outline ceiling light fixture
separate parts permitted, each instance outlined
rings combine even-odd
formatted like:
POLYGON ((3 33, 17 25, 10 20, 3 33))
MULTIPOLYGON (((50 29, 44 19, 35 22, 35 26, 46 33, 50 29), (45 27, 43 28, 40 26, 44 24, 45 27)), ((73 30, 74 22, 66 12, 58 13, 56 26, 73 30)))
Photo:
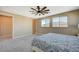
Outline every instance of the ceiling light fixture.
POLYGON ((41 6, 37 6, 36 10, 35 8, 31 8, 32 11, 29 11, 33 14, 38 15, 40 15, 38 16, 48 14, 50 10, 49 9, 48 10, 46 6, 42 8, 39 7, 41 6))

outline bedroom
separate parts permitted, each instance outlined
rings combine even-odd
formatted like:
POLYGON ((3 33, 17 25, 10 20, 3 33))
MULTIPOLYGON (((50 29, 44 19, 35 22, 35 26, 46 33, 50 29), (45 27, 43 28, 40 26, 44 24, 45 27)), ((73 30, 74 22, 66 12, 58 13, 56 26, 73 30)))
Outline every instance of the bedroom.
POLYGON ((79 53, 78 47, 78 43, 76 46, 72 46, 72 43, 76 43, 74 45, 76 44, 77 39, 79 39, 78 34, 79 36, 79 26, 78 28, 79 22, 79 7, 77 6, 73 7, 75 6, 48 6, 46 7, 42 6, 36 7, 38 6, 0 6, 0 17, 4 17, 4 21, 3 22, 0 18, 0 49, 1 53, 2 51, 9 52, 7 51, 14 52, 31 52, 33 51, 42 52, 46 51, 44 52, 71 52, 78 51, 79 53), (44 15, 40 13, 36 14, 36 11, 33 9, 39 10, 36 8, 44 9, 49 10, 47 14, 46 12, 44 15), (11 17, 11 19, 9 21, 11 21, 11 23, 9 22, 7 25, 7 20, 5 23, 5 18, 7 17, 11 17), (34 41, 38 39, 46 41, 44 42, 49 42, 49 46, 47 43, 46 43, 39 41, 35 42, 37 41, 34 41), (51 43, 52 43, 52 40, 54 44, 51 45, 55 45, 55 46, 50 47, 51 43), (54 47, 54 49, 58 49, 57 51, 53 50, 53 47, 54 47), (33 13, 29 11, 34 11, 34 14, 31 14, 33 13), (75 41, 72 39, 76 39, 75 41), (58 40, 56 39, 61 38, 58 40), (70 49, 74 48, 73 49, 73 50, 70 49), (53 38, 55 39, 50 39, 53 38), (44 40, 46 39, 47 41, 44 40), (43 47, 45 48, 40 48, 43 47), (33 43, 32 41, 33 39, 33 43), (61 48, 62 46, 62 50, 61 48), (10 25, 12 26, 9 26, 10 25))

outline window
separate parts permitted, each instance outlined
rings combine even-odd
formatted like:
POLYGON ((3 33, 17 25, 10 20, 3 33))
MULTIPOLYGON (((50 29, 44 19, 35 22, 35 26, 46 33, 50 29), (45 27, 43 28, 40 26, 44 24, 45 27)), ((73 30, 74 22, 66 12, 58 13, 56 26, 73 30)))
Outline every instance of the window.
POLYGON ((68 27, 67 20, 67 16, 62 16, 60 17, 54 17, 52 21, 52 27, 68 27))
POLYGON ((50 25, 50 19, 42 19, 41 22, 41 27, 49 27, 50 25))
POLYGON ((60 17, 60 27, 68 27, 67 20, 67 16, 63 16, 65 17, 60 17))
POLYGON ((53 27, 59 27, 59 17, 55 17, 54 19, 53 17, 53 21, 52 24, 53 22, 53 27))

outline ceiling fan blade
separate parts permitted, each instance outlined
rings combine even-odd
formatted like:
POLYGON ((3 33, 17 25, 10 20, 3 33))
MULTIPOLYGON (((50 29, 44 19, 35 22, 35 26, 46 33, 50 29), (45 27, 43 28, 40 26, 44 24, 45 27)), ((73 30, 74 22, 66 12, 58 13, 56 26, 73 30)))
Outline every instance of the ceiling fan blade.
POLYGON ((40 10, 42 11, 48 7, 44 7, 40 10))
POLYGON ((43 10, 46 11, 50 11, 48 8, 47 10, 43 10))
POLYGON ((50 12, 43 11, 44 14, 48 14, 50 12))
POLYGON ((39 13, 31 13, 37 15, 39 13))
POLYGON ((37 6, 38 11, 40 11, 40 6, 37 6))
POLYGON ((38 15, 38 13, 34 14, 37 15, 38 15))
POLYGON ((44 13, 40 13, 43 15, 44 15, 44 13))
POLYGON ((37 11, 36 9, 32 8, 31 7, 32 10, 37 11))

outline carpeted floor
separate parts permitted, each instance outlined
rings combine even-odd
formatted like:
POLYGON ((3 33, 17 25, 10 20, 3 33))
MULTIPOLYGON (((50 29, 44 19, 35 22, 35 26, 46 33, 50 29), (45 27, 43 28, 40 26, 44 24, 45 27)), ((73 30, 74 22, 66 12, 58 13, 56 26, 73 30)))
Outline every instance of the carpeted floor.
POLYGON ((0 44, 0 52, 31 52, 32 51, 31 48, 32 39, 37 35, 30 35, 32 36, 28 36, 16 39, 8 40, 6 40, 2 41, 1 39, 0 44))

